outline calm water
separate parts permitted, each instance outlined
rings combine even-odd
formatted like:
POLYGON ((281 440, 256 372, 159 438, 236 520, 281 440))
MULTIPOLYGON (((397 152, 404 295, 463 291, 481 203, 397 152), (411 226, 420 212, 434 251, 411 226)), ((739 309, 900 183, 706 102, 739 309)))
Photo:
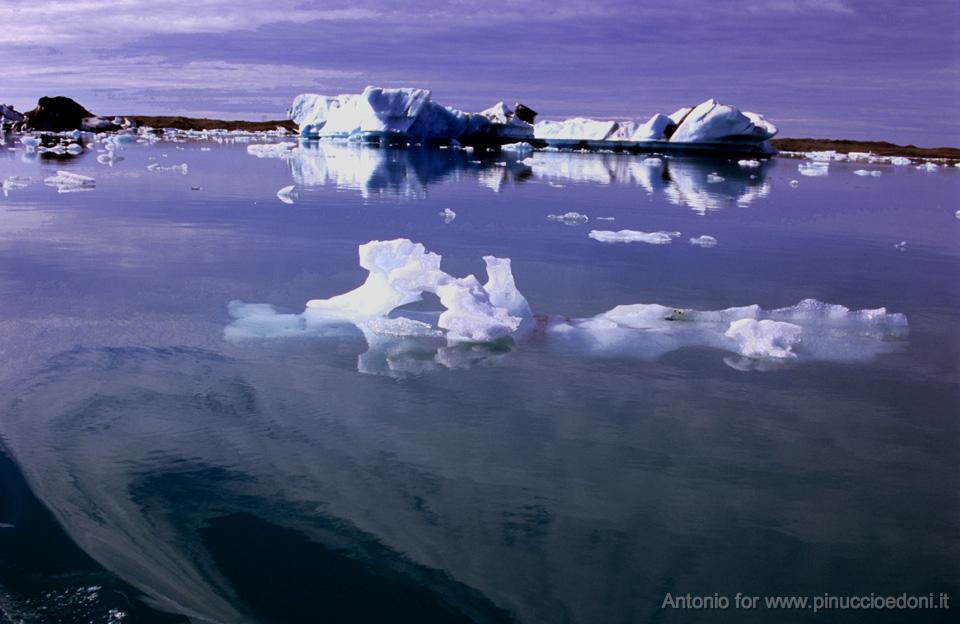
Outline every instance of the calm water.
POLYGON ((660 608, 665 595, 951 594, 960 601, 960 332, 960 203, 960 171, 834 163, 825 177, 801 177, 793 159, 745 170, 732 161, 669 159, 663 167, 646 167, 637 156, 537 153, 533 165, 442 150, 385 150, 313 145, 290 159, 255 159, 243 144, 169 143, 129 146, 112 168, 96 162, 94 153, 59 161, 0 151, 0 177, 29 176, 33 182, 0 200, 0 607, 29 622, 109 622, 126 613, 126 621, 307 622, 480 622, 947 621, 946 612, 679 611, 660 608), (850 334, 850 353, 770 367, 700 344, 560 348, 537 331, 496 350, 398 342, 374 353, 358 332, 228 341, 229 301, 261 302, 299 313, 306 300, 345 292, 363 281, 357 245, 401 236, 424 243, 453 275, 484 274, 483 254, 511 257, 517 284, 537 314, 587 317, 621 304, 650 303, 709 310, 756 303, 774 309, 806 298, 906 314, 910 333, 857 350, 850 334), (593 229, 683 232, 671 245, 603 244, 586 236, 593 229), (64 194, 42 183, 58 169, 94 176, 95 190, 64 194), (589 214, 591 223, 571 227, 545 217, 572 211, 589 214), (152 164, 189 164, 189 173, 146 170, 152 164), (702 233, 719 239, 714 249, 686 243, 702 233), (298 187, 293 205, 274 194, 289 183, 298 187), (883 170, 881 178, 852 175, 861 168, 883 170))

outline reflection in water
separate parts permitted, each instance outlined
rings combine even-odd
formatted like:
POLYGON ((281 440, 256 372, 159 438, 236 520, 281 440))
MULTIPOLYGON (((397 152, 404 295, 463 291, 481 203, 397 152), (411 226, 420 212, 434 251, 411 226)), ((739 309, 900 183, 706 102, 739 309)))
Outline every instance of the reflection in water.
POLYGON ((662 195, 670 202, 701 213, 749 203, 768 196, 770 188, 765 179, 768 160, 750 168, 726 158, 680 157, 647 158, 623 154, 558 152, 540 151, 521 161, 509 153, 472 152, 454 149, 430 149, 413 147, 405 149, 378 148, 343 142, 302 142, 299 148, 283 156, 289 160, 294 182, 302 187, 331 186, 360 191, 364 197, 380 195, 422 198, 430 184, 455 182, 471 176, 481 185, 498 192, 504 184, 534 180, 557 184, 568 183, 637 184, 652 194, 662 195))

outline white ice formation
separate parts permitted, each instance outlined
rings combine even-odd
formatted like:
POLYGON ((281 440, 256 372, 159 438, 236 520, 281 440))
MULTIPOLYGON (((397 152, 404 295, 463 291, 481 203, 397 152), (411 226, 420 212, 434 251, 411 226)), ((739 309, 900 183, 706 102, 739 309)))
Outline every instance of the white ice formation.
POLYGON ((771 151, 766 142, 777 133, 777 128, 758 114, 750 112, 741 112, 738 108, 710 99, 692 108, 681 109, 670 115, 656 114, 644 123, 629 121, 602 121, 579 117, 561 121, 542 121, 536 124, 534 132, 537 139, 543 140, 552 145, 564 145, 570 142, 631 142, 638 143, 656 141, 684 144, 719 143, 761 147, 763 151, 771 151))
POLYGON ((547 219, 550 220, 560 222, 566 225, 579 225, 587 223, 590 219, 587 215, 576 212, 568 212, 560 215, 552 214, 547 215, 547 219))
POLYGON ((702 235, 696 238, 690 238, 689 240, 690 244, 697 246, 704 247, 712 247, 716 246, 718 242, 716 238, 708 235, 702 235))
POLYGON ((94 178, 66 171, 58 170, 55 176, 50 176, 44 180, 46 185, 56 187, 59 193, 64 193, 91 190, 95 187, 96 181, 94 178))
POLYGON ((519 118, 515 109, 501 102, 479 113, 469 113, 433 102, 430 90, 414 88, 389 89, 367 86, 361 94, 345 94, 334 96, 303 94, 297 96, 288 112, 291 119, 299 125, 302 138, 343 139, 363 141, 376 140, 419 143, 488 142, 497 144, 518 142, 533 138, 533 126, 519 118))
POLYGON ((293 150, 297 148, 297 144, 290 142, 281 142, 279 143, 253 144, 247 146, 248 153, 259 158, 282 158, 290 156, 293 150))
POLYGON ((295 189, 295 185, 288 185, 278 190, 276 194, 277 198, 282 202, 286 204, 294 204, 297 196, 295 189))
POLYGON ((882 171, 878 169, 870 170, 859 169, 852 172, 856 175, 864 177, 869 176, 874 177, 878 177, 882 175, 882 171))
POLYGON ((449 208, 445 208, 439 215, 443 217, 444 223, 448 224, 452 222, 452 221, 456 219, 456 212, 449 208))
MULTIPOLYGON (((406 367, 400 363, 405 348, 422 356, 425 342, 440 340, 450 345, 491 343, 512 336, 520 341, 527 335, 551 348, 601 354, 629 355, 649 359, 683 347, 710 347, 738 354, 745 358, 778 361, 802 358, 847 361, 861 360, 897 348, 896 339, 905 336, 908 326, 905 316, 882 309, 857 310, 809 299, 793 306, 769 310, 754 305, 714 311, 702 311, 651 304, 621 305, 592 317, 534 316, 528 303, 516 286, 509 259, 484 256, 489 280, 483 285, 473 275, 458 279, 440 269, 441 257, 406 239, 374 241, 359 246, 360 265, 369 272, 365 282, 356 289, 331 298, 310 300, 303 314, 280 314, 270 305, 232 302, 228 309, 234 320, 224 332, 229 339, 289 337, 307 334, 336 335, 344 327, 356 327, 370 346, 357 362, 361 372, 423 371, 422 358, 406 367), (444 310, 437 312, 408 312, 404 306, 421 300, 424 293, 435 293, 444 310), (521 322, 536 323, 538 329, 530 335, 521 329, 521 322), (389 366, 377 364, 376 359, 390 359, 389 366)), ((435 345, 436 363, 448 368, 469 364, 470 355, 435 345)), ((751 365, 733 363, 737 369, 752 369, 751 365)))
POLYGON ((829 162, 817 160, 817 161, 806 162, 798 164, 798 170, 800 174, 804 176, 815 177, 826 176, 829 172, 829 162))
POLYGON ((589 238, 606 243, 625 243, 640 242, 650 244, 660 245, 672 243, 673 239, 680 236, 680 232, 669 232, 663 231, 647 232, 625 229, 623 230, 615 231, 593 230, 588 234, 589 238))

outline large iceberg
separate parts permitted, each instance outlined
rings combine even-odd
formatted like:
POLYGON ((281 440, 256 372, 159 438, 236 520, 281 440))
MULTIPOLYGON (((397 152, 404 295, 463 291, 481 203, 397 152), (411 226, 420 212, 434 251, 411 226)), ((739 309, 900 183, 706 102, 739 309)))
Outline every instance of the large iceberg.
POLYGON ((433 101, 429 90, 416 88, 389 89, 369 86, 360 94, 344 94, 333 96, 314 94, 302 94, 297 96, 288 112, 291 119, 299 125, 301 136, 306 138, 341 139, 375 142, 448 143, 455 141, 465 144, 475 143, 495 145, 533 139, 533 126, 519 117, 518 107, 511 107, 501 102, 479 113, 469 113, 449 107, 445 107, 433 101))
POLYGON ((776 126, 764 119, 762 115, 750 112, 742 112, 738 108, 710 99, 692 108, 681 108, 670 115, 656 114, 644 123, 629 121, 601 121, 579 117, 561 121, 544 120, 536 124, 534 130, 535 138, 550 145, 561 147, 574 147, 581 143, 591 147, 602 147, 604 143, 623 147, 650 142, 662 142, 674 144, 678 147, 695 147, 709 144, 712 148, 727 146, 737 148, 750 148, 766 152, 773 151, 766 142, 778 132, 776 126))

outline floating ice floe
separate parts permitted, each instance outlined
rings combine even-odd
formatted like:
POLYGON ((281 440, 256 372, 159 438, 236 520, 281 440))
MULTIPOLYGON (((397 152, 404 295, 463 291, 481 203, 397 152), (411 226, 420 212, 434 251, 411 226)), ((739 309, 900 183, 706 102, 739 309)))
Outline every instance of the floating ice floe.
POLYGON ((927 172, 934 172, 938 171, 940 167, 936 164, 931 162, 927 162, 916 166, 916 169, 927 172))
POLYGON ((184 175, 188 174, 188 166, 185 162, 178 165, 163 166, 156 163, 151 164, 146 166, 146 170, 153 172, 166 172, 164 171, 178 172, 184 175))
POLYGON ((286 204, 294 204, 297 196, 295 189, 295 185, 288 185, 278 190, 276 194, 277 198, 282 202, 286 204))
POLYGON ((669 244, 676 238, 680 236, 680 232, 669 232, 663 231, 647 232, 626 229, 618 231, 613 231, 593 230, 588 234, 589 238, 606 243, 626 243, 639 242, 658 245, 669 244))
POLYGON ((760 167, 761 163, 759 160, 753 159, 747 159, 745 160, 738 160, 738 166, 746 168, 755 168, 760 167))
POLYGON ((290 142, 283 142, 281 143, 251 144, 246 147, 248 153, 259 158, 282 158, 289 157, 293 150, 297 149, 297 144, 290 142))
POLYGON ((647 157, 642 160, 640 164, 650 167, 659 167, 663 165, 663 160, 658 157, 647 157))
POLYGON ((907 241, 904 240, 894 244, 894 247, 900 251, 904 251, 906 249, 907 245, 907 241))
POLYGON ((960 220, 960 210, 957 210, 955 213, 955 218, 959 220, 960 220))
POLYGON ((862 176, 867 176, 878 177, 882 175, 882 171, 878 169, 876 170, 868 170, 860 169, 853 172, 855 175, 862 176))
POLYGON ((690 244, 697 246, 704 247, 712 247, 716 246, 718 242, 716 238, 708 235, 702 235, 696 238, 690 238, 689 240, 690 244))
POLYGON ((707 183, 712 184, 720 183, 725 181, 724 177, 720 176, 715 172, 714 172, 707 175, 707 183))
POLYGON ((56 171, 56 176, 47 177, 44 181, 45 185, 57 187, 59 193, 63 193, 92 190, 95 186, 96 182, 94 178, 66 171, 56 171))
POLYGON ((17 190, 25 188, 31 184, 31 178, 22 176, 10 176, 4 180, 0 186, 3 190, 4 196, 8 196, 10 190, 17 190))
POLYGON ((20 137, 20 141, 25 147, 29 151, 35 150, 40 144, 40 140, 39 137, 30 135, 20 137))
POLYGON ((506 152, 517 155, 519 157, 528 155, 532 153, 534 148, 529 142, 517 142, 501 145, 500 150, 506 152))
POLYGON ((796 188, 799 187, 800 184, 798 180, 794 179, 792 179, 789 183, 789 184, 792 188, 796 188))
POLYGON ((445 224, 451 223, 457 217, 456 212, 449 208, 445 208, 440 214, 443 218, 445 224))
POLYGON ((346 335, 341 328, 352 327, 365 337, 369 350, 358 357, 358 371, 381 374, 408 374, 443 367, 461 367, 490 356, 491 351, 441 347, 429 341, 443 340, 449 345, 496 342, 511 336, 523 341, 526 336, 552 349, 602 355, 629 355, 649 360, 682 347, 709 347, 737 354, 745 360, 723 360, 739 370, 764 370, 757 362, 809 360, 858 361, 898 347, 896 340, 905 337, 909 326, 904 315, 888 313, 884 308, 854 311, 842 306, 807 299, 792 307, 765 310, 756 305, 713 311, 702 311, 651 304, 622 305, 592 317, 534 316, 527 301, 515 285, 510 259, 485 256, 488 279, 482 286, 475 277, 455 278, 440 269, 441 257, 406 239, 372 242, 359 246, 360 264, 369 272, 366 281, 354 290, 332 298, 311 300, 302 314, 284 314, 267 304, 230 303, 228 309, 233 319, 224 332, 232 340, 310 335, 329 336, 346 335), (442 312, 406 312, 403 306, 421 300, 424 292, 438 295, 442 312))
POLYGON ((912 160, 906 157, 895 156, 890 158, 889 161, 890 164, 898 166, 906 166, 912 164, 912 160))
POLYGON ((345 94, 334 96, 303 94, 296 97, 289 111, 290 118, 298 124, 302 137, 366 141, 451 143, 455 141, 461 144, 476 143, 501 144, 533 139, 533 126, 523 118, 532 120, 536 113, 520 105, 510 107, 501 102, 479 113, 469 113, 440 105, 432 100, 430 90, 414 88, 389 89, 367 86, 361 94, 345 94))
POLYGON ((813 177, 826 176, 829 172, 829 163, 825 161, 815 161, 798 164, 798 170, 801 175, 813 177))
POLYGON ((556 221, 568 225, 581 225, 586 223, 590 220, 587 215, 576 212, 568 212, 560 215, 554 214, 547 215, 548 220, 556 221))

